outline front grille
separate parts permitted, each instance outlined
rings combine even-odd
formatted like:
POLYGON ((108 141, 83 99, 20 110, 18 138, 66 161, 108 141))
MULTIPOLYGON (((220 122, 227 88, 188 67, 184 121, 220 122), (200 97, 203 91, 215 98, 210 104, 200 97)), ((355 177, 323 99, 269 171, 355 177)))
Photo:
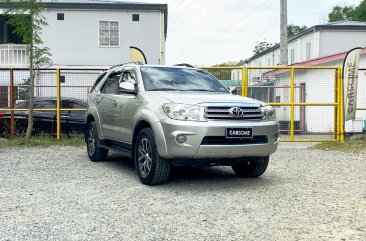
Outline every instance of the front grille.
POLYGON ((231 113, 231 108, 233 107, 207 107, 206 116, 207 119, 261 119, 263 116, 260 108, 256 107, 240 107, 240 108, 243 112, 244 113, 240 116, 233 116, 231 113))
POLYGON ((261 136, 253 136, 253 138, 232 139, 228 139, 224 136, 208 136, 204 137, 201 143, 201 145, 236 145, 255 144, 263 144, 268 143, 268 137, 264 135, 259 135, 261 136))

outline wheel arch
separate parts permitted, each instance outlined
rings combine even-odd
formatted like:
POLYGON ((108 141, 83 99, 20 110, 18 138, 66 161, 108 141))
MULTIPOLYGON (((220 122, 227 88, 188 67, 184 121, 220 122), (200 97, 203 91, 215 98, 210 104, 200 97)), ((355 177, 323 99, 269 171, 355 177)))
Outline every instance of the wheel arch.
POLYGON ((133 133, 132 144, 133 155, 132 155, 134 159, 135 151, 134 151, 135 149, 135 144, 137 136, 140 131, 145 128, 151 128, 152 130, 152 126, 148 121, 144 120, 140 120, 135 126, 133 133))
POLYGON ((159 155, 160 156, 164 158, 169 159, 173 158, 168 153, 165 137, 164 132, 162 126, 160 122, 157 122, 151 123, 145 119, 140 119, 135 126, 133 134, 132 143, 132 150, 134 150, 135 146, 135 141, 139 132, 143 129, 146 128, 151 128, 154 135, 155 141, 159 155))

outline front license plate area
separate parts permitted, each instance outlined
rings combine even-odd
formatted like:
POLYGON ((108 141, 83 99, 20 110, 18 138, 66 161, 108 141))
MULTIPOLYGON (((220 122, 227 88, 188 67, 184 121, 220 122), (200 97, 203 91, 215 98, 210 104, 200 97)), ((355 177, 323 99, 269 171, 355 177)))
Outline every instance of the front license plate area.
POLYGON ((227 128, 226 131, 226 138, 238 138, 236 139, 245 138, 253 138, 253 135, 252 128, 227 128))

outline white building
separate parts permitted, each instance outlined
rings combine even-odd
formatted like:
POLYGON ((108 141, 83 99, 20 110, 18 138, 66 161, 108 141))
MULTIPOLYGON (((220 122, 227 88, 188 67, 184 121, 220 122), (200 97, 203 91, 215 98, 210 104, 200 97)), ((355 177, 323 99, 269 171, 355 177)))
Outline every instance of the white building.
MULTIPOLYGON (((358 47, 363 47, 360 59, 360 68, 366 68, 366 23, 362 22, 346 21, 314 26, 300 33, 289 39, 288 46, 288 58, 290 66, 329 66, 342 67, 347 52, 353 48, 358 47)), ((335 103, 335 95, 334 84, 335 74, 334 70, 297 70, 295 73, 295 102, 302 102, 335 103)), ((278 102, 282 103, 290 101, 290 75, 289 71, 275 71, 271 68, 264 70, 249 70, 248 75, 250 88, 249 93, 252 97, 261 99, 266 102, 278 102), (263 86, 270 86, 270 88, 263 88, 263 86)), ((332 133, 334 130, 334 107, 328 107, 324 106, 320 107, 312 106, 314 107, 295 107, 295 129, 300 133, 332 133)), ((246 65, 251 67, 276 66, 280 64, 280 46, 278 44, 246 60, 246 65)), ((360 71, 359 77, 357 108, 366 108, 366 71, 360 71)), ((277 117, 284 130, 289 129, 290 112, 290 108, 286 106, 281 106, 277 108, 277 117)), ((352 125, 352 122, 346 124, 346 131, 359 131, 351 127, 357 122, 362 122, 366 117, 366 111, 360 110, 356 112, 356 120, 352 125)), ((241 79, 241 73, 237 71, 232 71, 232 79, 241 79)))
MULTIPOLYGON (((86 99, 88 91, 101 71, 111 66, 131 61, 130 46, 135 47, 144 53, 147 63, 152 64, 165 64, 165 42, 167 34, 167 4, 160 4, 97 0, 64 0, 52 1, 44 1, 45 8, 42 13, 48 25, 43 28, 41 37, 45 46, 50 49, 52 65, 43 67, 51 70, 37 71, 35 80, 36 88, 36 96, 55 96, 56 74, 54 68, 61 68, 61 80, 62 96, 86 99), (84 69, 81 71, 64 70, 69 69, 84 69)), ((7 18, 2 12, 10 6, 2 2, 0 6, 0 107, 9 106, 10 90, 9 86, 10 76, 9 68, 27 68, 29 64, 27 46, 22 43, 22 39, 12 32, 14 28, 6 23, 7 18)), ((28 71, 15 70, 14 81, 15 85, 23 84, 29 76, 28 71)))
MULTIPOLYGON (((130 46, 136 47, 144 53, 149 64, 164 64, 165 54, 165 41, 167 33, 167 4, 156 4, 113 1, 59 0, 57 1, 44 1, 45 9, 42 14, 48 24, 43 29, 41 37, 46 47, 50 48, 52 63, 59 66, 110 66, 130 61, 130 46)), ((0 15, 0 67, 21 67, 27 64, 26 46, 22 45, 21 39, 12 33, 12 27, 6 24, 6 15, 0 15)), ((0 14, 8 5, 4 3, 0 3, 0 14)))
MULTIPOLYGON (((314 59, 339 53, 346 52, 355 47, 362 47, 366 46, 366 22, 343 21, 341 22, 337 22, 313 26, 289 39, 288 44, 288 64, 291 65, 314 59)), ((246 60, 248 66, 276 66, 280 64, 280 45, 278 44, 246 60)))

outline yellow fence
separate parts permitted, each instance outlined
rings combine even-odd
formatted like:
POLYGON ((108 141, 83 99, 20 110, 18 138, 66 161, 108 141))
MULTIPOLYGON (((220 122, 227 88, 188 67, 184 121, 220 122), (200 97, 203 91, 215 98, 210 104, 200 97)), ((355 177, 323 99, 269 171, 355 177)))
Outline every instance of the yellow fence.
MULTIPOLYGON (((68 135, 77 132, 83 134, 87 95, 98 76, 105 69, 37 69, 35 72, 35 95, 36 102, 34 106, 34 134, 50 134, 56 136, 60 140, 62 135, 68 135)), ((30 87, 29 84, 29 69, 21 68, 8 69, 6 68, 0 68, 0 137, 4 137, 23 136, 27 127, 28 119, 30 87)))
MULTIPOLYGON (((342 141, 344 137, 342 105, 342 77, 341 68, 335 67, 270 67, 214 67, 204 68, 232 89, 233 93, 258 99, 275 107, 280 128, 281 136, 281 141, 300 142, 323 141, 342 141)), ((68 128, 67 123, 63 118, 65 114, 84 112, 83 106, 74 106, 64 105, 64 100, 68 98, 74 98, 85 102, 89 91, 94 82, 103 69, 41 69, 36 71, 36 97, 53 96, 56 100, 49 106, 35 107, 35 112, 46 113, 52 113, 52 118, 47 127, 51 128, 51 133, 59 138, 68 128)), ((7 132, 10 137, 19 132, 21 127, 17 124, 17 113, 22 113, 29 110, 16 103, 27 98, 29 69, 0 69, 0 112, 11 112, 10 124, 7 132)))
POLYGON ((342 113, 342 77, 341 68, 337 67, 277 67, 269 66, 267 67, 214 67, 204 68, 219 79, 235 93, 240 95, 258 99, 275 107, 281 134, 281 141, 300 142, 320 142, 343 141, 344 135, 342 113))

